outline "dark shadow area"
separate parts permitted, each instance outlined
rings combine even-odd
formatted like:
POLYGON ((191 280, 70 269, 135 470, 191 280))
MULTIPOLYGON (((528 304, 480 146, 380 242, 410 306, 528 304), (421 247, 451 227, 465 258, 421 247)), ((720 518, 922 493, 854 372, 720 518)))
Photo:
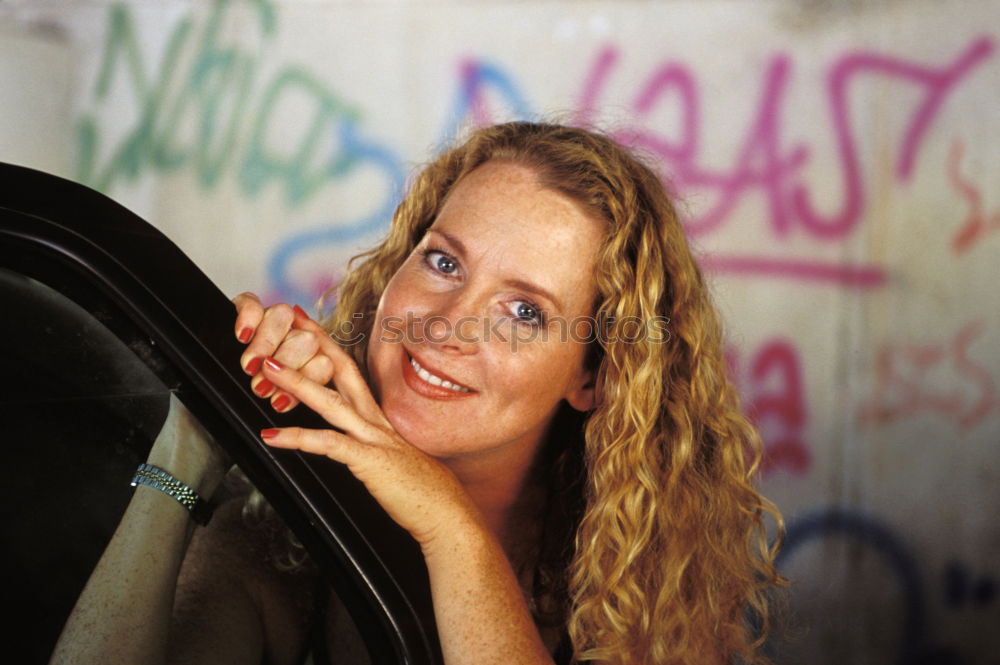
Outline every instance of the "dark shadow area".
MULTIPOLYGON (((17 609, 6 622, 15 643, 7 645, 6 657, 15 662, 45 662, 65 620, 124 511, 132 492, 129 482, 137 464, 144 459, 167 413, 169 389, 130 349, 95 318, 68 299, 34 280, 0 269, 0 310, 11 314, 0 323, 0 336, 7 351, 4 381, 0 382, 0 419, 7 431, 6 470, 0 492, 0 503, 8 513, 2 566, 10 575, 5 585, 7 602, 17 609)), ((142 347, 146 360, 166 367, 164 359, 153 359, 151 347, 142 347)))

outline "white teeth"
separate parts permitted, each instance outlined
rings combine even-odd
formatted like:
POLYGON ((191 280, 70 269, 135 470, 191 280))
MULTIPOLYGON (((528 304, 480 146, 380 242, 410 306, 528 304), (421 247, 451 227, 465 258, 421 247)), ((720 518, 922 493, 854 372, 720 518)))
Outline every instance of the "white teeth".
POLYGON ((416 360, 411 357, 410 362, 418 376, 423 380, 433 385, 443 387, 458 392, 470 392, 470 389, 464 387, 450 382, 432 374, 418 364, 416 360))

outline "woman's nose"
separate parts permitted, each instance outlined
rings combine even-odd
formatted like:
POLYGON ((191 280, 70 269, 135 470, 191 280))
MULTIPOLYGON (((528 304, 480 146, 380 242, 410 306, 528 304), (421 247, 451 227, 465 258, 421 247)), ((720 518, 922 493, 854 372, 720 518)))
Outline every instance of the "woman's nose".
POLYGON ((454 297, 440 303, 426 318, 423 325, 424 337, 430 343, 444 350, 468 354, 476 352, 483 339, 482 327, 486 321, 477 305, 468 298, 454 297))

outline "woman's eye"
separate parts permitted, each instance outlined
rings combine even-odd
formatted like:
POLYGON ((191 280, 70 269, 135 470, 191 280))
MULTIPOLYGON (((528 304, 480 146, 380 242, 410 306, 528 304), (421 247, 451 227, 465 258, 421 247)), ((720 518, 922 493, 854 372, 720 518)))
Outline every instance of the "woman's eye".
POLYGON ((426 250, 424 254, 426 262, 435 270, 444 274, 451 275, 457 271, 457 264, 453 258, 443 252, 435 250, 426 250))
POLYGON ((514 304, 513 311, 516 318, 520 321, 537 325, 541 324, 543 320, 542 312, 535 306, 528 302, 521 301, 514 304))

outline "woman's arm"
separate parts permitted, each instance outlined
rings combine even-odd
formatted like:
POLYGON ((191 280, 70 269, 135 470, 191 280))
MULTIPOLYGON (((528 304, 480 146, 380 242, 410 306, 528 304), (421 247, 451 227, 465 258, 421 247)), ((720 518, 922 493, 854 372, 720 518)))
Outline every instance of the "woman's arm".
MULTIPOLYGON (((176 584, 182 561, 195 527, 189 511, 172 497, 157 489, 139 484, 120 523, 75 606, 53 652, 50 663, 165 663, 176 584)), ((167 419, 150 452, 148 462, 166 470, 205 497, 210 497, 226 472, 224 458, 191 414, 172 396, 167 419)))
MULTIPOLYGON (((329 337, 317 334, 320 352, 332 361, 332 378, 337 390, 332 390, 293 369, 269 358, 262 365, 264 379, 321 415, 336 429, 312 430, 293 428, 265 430, 261 435, 269 445, 325 455, 347 465, 395 521, 412 534, 422 548, 429 571, 434 609, 446 665, 480 665, 487 663, 549 664, 553 663, 533 622, 512 568, 502 548, 464 487, 447 467, 401 438, 382 413, 353 362, 329 337)), ((308 323, 297 324, 308 330, 308 323)))
MULTIPOLYGON (((268 569, 251 549, 252 535, 242 528, 236 505, 224 506, 205 528, 196 528, 187 509, 169 495, 141 484, 72 612, 54 650, 50 663, 257 663, 263 655, 272 663, 288 662, 298 653, 303 636, 294 595, 302 590, 268 569)), ((285 304, 265 309, 253 294, 245 293, 234 298, 237 314, 234 335, 248 347, 240 360, 256 392, 275 401, 284 395, 266 385, 258 369, 263 356, 277 355, 315 380, 329 381, 329 360, 316 354, 315 336, 292 329, 294 322, 309 319, 285 304)), ((206 498, 211 497, 227 470, 223 455, 189 412, 172 396, 167 419, 146 461, 165 470, 206 498)), ((285 395, 286 410, 295 404, 285 395)))
POLYGON ((444 658, 447 665, 525 663, 551 665, 552 660, 537 630, 513 570, 500 545, 485 527, 454 525, 444 535, 423 546, 431 583, 432 597, 444 658))

